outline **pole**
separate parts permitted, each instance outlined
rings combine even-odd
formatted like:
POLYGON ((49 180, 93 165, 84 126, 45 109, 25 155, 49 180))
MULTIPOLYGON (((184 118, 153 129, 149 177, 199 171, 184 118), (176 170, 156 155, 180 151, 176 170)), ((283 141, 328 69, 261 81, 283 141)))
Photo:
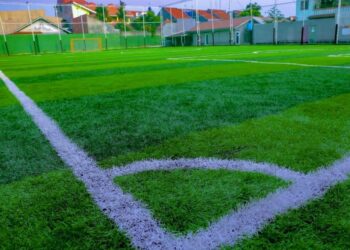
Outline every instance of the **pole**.
POLYGON ((105 8, 103 4, 102 5, 103 22, 103 29, 105 41, 105 50, 108 50, 108 45, 107 32, 106 19, 105 12, 105 8))
POLYGON ((212 21, 211 19, 212 36, 212 44, 214 47, 215 43, 215 32, 214 17, 213 9, 214 7, 213 0, 211 0, 211 17, 212 21))
POLYGON ((339 30, 340 26, 341 14, 341 10, 342 0, 338 0, 338 4, 337 17, 336 21, 335 34, 335 44, 339 44, 339 30))
POLYGON ((231 46, 233 43, 233 22, 232 18, 233 20, 231 9, 231 0, 229 0, 229 20, 230 34, 230 38, 229 42, 231 46))
MULTIPOLYGON (((33 29, 33 26, 31 30, 31 31, 34 49, 34 53, 35 55, 37 54, 36 41, 33 29)), ((33 25, 32 20, 30 8, 30 5, 28 1, 26 2, 27 6, 27 10, 29 19, 31 26, 33 25)))
POLYGON ((198 4, 198 0, 195 0, 195 4, 196 16, 196 22, 197 38, 197 46, 201 46, 201 35, 199 25, 199 19, 198 4))
POLYGON ((184 16, 184 9, 182 9, 182 32, 183 30, 182 34, 183 32, 181 39, 182 46, 184 46, 185 33, 185 29, 184 16))
POLYGON ((277 13, 277 0, 274 0, 274 23, 273 38, 274 44, 277 45, 278 43, 278 39, 277 41, 278 36, 277 35, 278 30, 277 13))
POLYGON ((128 47, 127 35, 126 22, 126 17, 125 4, 123 7, 123 20, 124 30, 125 46, 126 50, 128 47))
POLYGON ((2 31, 2 33, 4 40, 5 49, 8 56, 10 56, 9 50, 7 42, 7 39, 4 28, 1 16, 0 17, 0 23, 2 31))
POLYGON ((62 39, 61 28, 61 24, 58 16, 57 9, 58 6, 57 5, 53 8, 55 9, 55 13, 57 21, 58 27, 59 27, 59 31, 58 35, 60 47, 62 54, 63 52, 63 48, 62 39))
POLYGON ((172 7, 170 7, 170 14, 171 28, 170 26, 171 31, 170 34, 171 32, 172 46, 174 46, 174 40, 173 33, 174 35, 173 28, 173 18, 172 11, 172 7))
POLYGON ((304 39, 305 27, 305 12, 306 4, 306 0, 302 0, 303 2, 303 8, 302 23, 301 38, 301 45, 305 44, 304 43, 304 39))
POLYGON ((143 13, 143 29, 144 43, 144 47, 146 47, 146 36, 145 21, 145 13, 143 13))
POLYGON ((251 44, 253 44, 253 28, 254 30, 253 23, 253 10, 252 1, 250 0, 250 15, 251 31, 251 44))
POLYGON ((164 46, 165 45, 165 41, 162 39, 164 39, 163 30, 163 7, 161 7, 160 10, 160 21, 161 37, 161 46, 164 46))
POLYGON ((84 45, 84 51, 88 50, 87 49, 86 41, 85 36, 85 30, 83 20, 83 15, 80 16, 81 26, 83 39, 84 45))

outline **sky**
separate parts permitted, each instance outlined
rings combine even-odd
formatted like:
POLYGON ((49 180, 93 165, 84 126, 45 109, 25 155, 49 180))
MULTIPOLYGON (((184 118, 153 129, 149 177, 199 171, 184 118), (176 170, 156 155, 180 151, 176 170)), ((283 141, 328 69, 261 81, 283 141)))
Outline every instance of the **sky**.
MULTIPOLYGON (((228 10, 231 6, 231 10, 243 10, 250 0, 189 0, 189 1, 179 4, 173 5, 176 7, 195 8, 196 1, 198 1, 198 9, 208 9, 212 7, 219 9, 224 9, 228 10)), ((129 9, 133 8, 138 9, 143 8, 147 8, 147 6, 163 6, 172 3, 180 1, 178 0, 124 0, 126 3, 129 9)), ((26 0, 0 0, 0 10, 26 9, 25 4, 26 0)), ((49 6, 55 4, 58 0, 30 0, 33 9, 36 8, 45 8, 49 14, 53 14, 53 6, 49 6)), ((277 0, 278 5, 280 3, 279 8, 285 16, 291 16, 295 15, 295 3, 287 0, 277 0)), ((259 5, 264 6, 262 12, 263 15, 266 15, 266 13, 271 7, 274 3, 275 0, 252 0, 253 2, 257 2, 259 5)), ((100 4, 105 4, 112 3, 119 4, 119 0, 87 0, 100 4)))

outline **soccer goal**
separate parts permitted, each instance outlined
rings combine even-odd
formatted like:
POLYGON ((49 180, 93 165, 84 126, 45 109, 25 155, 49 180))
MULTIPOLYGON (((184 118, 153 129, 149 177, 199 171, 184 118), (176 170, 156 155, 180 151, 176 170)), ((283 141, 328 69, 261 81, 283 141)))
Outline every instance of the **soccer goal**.
POLYGON ((71 52, 86 51, 95 51, 102 50, 102 38, 72 38, 70 41, 70 48, 71 52))

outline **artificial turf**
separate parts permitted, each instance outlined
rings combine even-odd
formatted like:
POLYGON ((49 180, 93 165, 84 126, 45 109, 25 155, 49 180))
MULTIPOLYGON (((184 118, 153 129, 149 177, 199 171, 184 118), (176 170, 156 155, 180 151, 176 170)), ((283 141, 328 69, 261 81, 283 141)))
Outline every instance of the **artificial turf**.
MULTIPOLYGON (((348 46, 259 46, 147 49, 91 53, 1 57, 0 68, 13 80, 51 116, 56 120, 66 134, 81 146, 103 166, 121 165, 136 160, 154 158, 209 157, 246 159, 274 163, 300 171, 307 172, 328 165, 347 154, 350 148, 349 122, 350 74, 348 69, 334 68, 306 68, 293 65, 268 65, 226 61, 211 61, 206 59, 232 60, 236 59, 309 64, 350 66, 350 59, 346 57, 329 57, 329 55, 349 53, 348 46), (183 57, 187 60, 168 60, 183 57), (196 61, 199 57, 206 60, 196 61)), ((0 169, 0 233, 0 240, 4 249, 23 248, 85 248, 98 249, 131 247, 129 240, 99 212, 81 184, 74 179, 52 149, 4 86, 0 82, 0 117, 0 169)), ((303 208, 281 216, 256 237, 244 241, 236 247, 245 249, 322 248, 346 249, 350 227, 346 220, 349 216, 348 182, 332 189, 326 197, 303 208)), ((188 224, 177 220, 163 224, 170 230, 177 232, 198 230, 225 213, 224 209, 233 208, 255 196, 255 192, 244 193, 226 208, 212 203, 215 209, 199 219, 194 209, 192 218, 186 217, 188 224)), ((149 204, 159 201, 154 193, 142 191, 159 183, 167 190, 173 190, 160 177, 165 173, 159 172, 156 179, 147 173, 126 177, 124 185, 149 204), (146 184, 140 188, 137 181, 141 181, 146 184)), ((166 177, 177 182, 179 190, 190 192, 212 177, 212 173, 193 180, 193 174, 179 174, 175 172, 166 177)), ((212 195, 222 197, 216 192, 226 188, 224 179, 239 181, 228 174, 215 183, 211 179, 212 195)), ((204 193, 197 192, 198 203, 205 201, 204 193)), ((259 189, 261 182, 250 183, 251 190, 259 189)), ((167 206, 174 206, 175 200, 163 200, 167 206)), ((184 194, 180 200, 184 204, 191 201, 184 194)), ((165 217, 160 208, 157 217, 165 217)), ((273 186, 274 179, 266 184, 273 186)))
POLYGON ((188 170, 158 171, 148 171, 133 175, 117 177, 115 181, 124 191, 132 194, 135 198, 144 202, 150 209, 155 217, 164 227, 170 231, 178 234, 193 233, 215 221, 232 210, 236 209, 238 205, 243 205, 252 200, 264 197, 269 193, 276 189, 288 186, 286 182, 271 176, 267 176, 262 174, 227 170, 213 170, 192 169, 188 170))

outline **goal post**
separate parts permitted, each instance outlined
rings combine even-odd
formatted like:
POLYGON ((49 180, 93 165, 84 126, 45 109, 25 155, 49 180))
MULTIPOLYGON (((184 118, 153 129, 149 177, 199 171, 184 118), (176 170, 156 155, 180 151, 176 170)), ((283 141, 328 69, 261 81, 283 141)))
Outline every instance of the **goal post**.
POLYGON ((98 51, 103 50, 102 42, 102 38, 71 38, 70 41, 70 50, 71 52, 90 51, 98 51))

